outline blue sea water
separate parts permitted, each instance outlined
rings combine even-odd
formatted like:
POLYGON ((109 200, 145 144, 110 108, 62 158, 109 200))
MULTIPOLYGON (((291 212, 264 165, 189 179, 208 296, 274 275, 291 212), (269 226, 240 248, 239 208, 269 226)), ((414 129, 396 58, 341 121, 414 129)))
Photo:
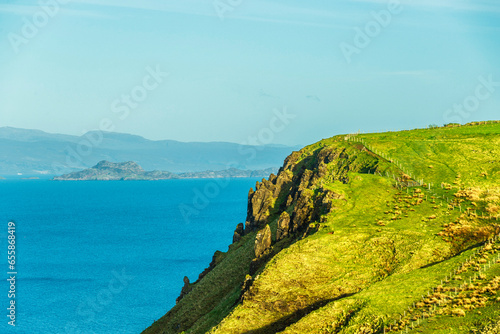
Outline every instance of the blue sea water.
POLYGON ((187 275, 193 283, 201 271, 208 266, 215 250, 227 251, 236 224, 245 220, 248 189, 255 185, 256 179, 242 179, 220 180, 199 179, 194 180, 79 182, 59 182, 47 180, 0 180, 0 260, 0 270, 5 278, 0 285, 0 333, 121 333, 139 333, 174 306, 183 284, 182 279, 187 275), (8 326, 9 288, 7 272, 8 223, 13 219, 16 224, 16 327, 8 326))

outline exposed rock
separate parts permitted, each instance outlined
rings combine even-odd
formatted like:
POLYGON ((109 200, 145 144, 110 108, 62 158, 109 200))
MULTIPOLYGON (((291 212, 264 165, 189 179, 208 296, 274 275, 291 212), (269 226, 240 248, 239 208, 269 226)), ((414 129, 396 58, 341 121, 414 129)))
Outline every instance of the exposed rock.
POLYGON ((241 290, 241 295, 240 299, 241 303, 245 299, 246 295, 252 286, 254 280, 251 275, 247 275, 242 285, 241 290))
POLYGON ((244 234, 246 234, 252 230, 253 226, 253 225, 250 221, 246 220, 248 221, 245 221, 245 227, 244 234))
POLYGON ((243 235, 244 229, 244 225, 241 223, 239 223, 236 228, 235 232, 241 235, 243 235))
POLYGON ((315 193, 309 189, 305 189, 297 192, 296 196, 297 198, 291 218, 292 223, 289 229, 292 232, 296 232, 307 227, 311 223, 315 221, 320 221, 322 216, 329 213, 333 208, 332 200, 341 198, 343 197, 329 190, 320 187, 315 193))
POLYGON ((274 183, 277 178, 277 176, 273 173, 272 172, 269 176, 269 181, 274 183))
POLYGON ((268 250, 271 246, 272 241, 271 230, 268 224, 266 227, 258 232, 255 241, 255 257, 258 258, 268 250))
POLYGON ((309 188, 309 186, 313 177, 313 173, 311 170, 305 169, 303 173, 302 174, 299 186, 299 191, 305 189, 309 188))
POLYGON ((283 171, 278 174, 278 176, 275 181, 276 186, 273 195, 276 199, 280 194, 281 193, 287 193, 291 191, 292 187, 292 173, 287 171, 283 171))
POLYGON ((273 194, 275 186, 271 182, 264 179, 261 183, 257 183, 255 192, 250 191, 249 196, 247 215, 247 220, 249 229, 246 233, 257 229, 265 225, 269 216, 271 207, 274 202, 274 198, 273 194))
POLYGON ((180 296, 176 299, 176 303, 177 303, 181 300, 192 290, 192 287, 190 286, 190 282, 188 277, 186 275, 183 280, 184 281, 184 285, 181 291, 180 296))
MULTIPOLYGON (((285 160, 284 167, 280 169, 277 176, 273 175, 268 180, 264 179, 256 184, 255 191, 251 190, 249 194, 247 217, 245 225, 245 233, 259 229, 270 223, 269 216, 282 213, 295 203, 294 210, 289 223, 289 231, 294 233, 303 227, 305 228, 309 223, 320 219, 321 215, 330 212, 332 208, 332 201, 337 195, 323 188, 317 189, 319 179, 326 177, 332 181, 348 182, 348 171, 362 172, 366 168, 372 169, 374 167, 355 162, 357 157, 348 153, 345 148, 327 148, 318 149, 313 156, 303 159, 298 151, 293 153, 285 160)), ((279 238, 283 238, 282 231, 278 231, 279 238)))
POLYGON ((233 237, 233 244, 239 242, 241 239, 241 235, 236 232, 234 232, 233 237))
POLYGON ((283 170, 288 170, 292 171, 296 164, 297 160, 299 160, 301 154, 298 151, 294 151, 285 159, 284 163, 283 170))
POLYGON ((249 193, 248 207, 247 212, 247 220, 245 226, 245 233, 257 230, 269 222, 268 220, 269 216, 273 210, 277 210, 281 211, 286 209, 289 203, 279 203, 280 207, 275 207, 277 199, 283 195, 285 196, 293 190, 292 183, 293 181, 291 172, 281 169, 277 176, 273 175, 267 180, 264 179, 256 184, 255 191, 251 190, 249 193))
POLYGON ((294 208, 294 211, 292 215, 292 223, 291 230, 294 232, 298 231, 302 226, 308 223, 313 210, 312 201, 313 192, 307 189, 297 193, 298 198, 294 208))
POLYGON ((240 224, 238 224, 234 233, 233 238, 233 243, 239 242, 244 233, 244 226, 241 222, 240 224))
POLYGON ((290 217, 289 215, 286 211, 281 214, 279 219, 278 222, 278 226, 276 236, 276 241, 278 241, 282 239, 287 236, 289 231, 290 225, 290 217))
POLYGON ((321 196, 315 201, 315 208, 317 211, 316 215, 318 216, 323 215, 328 213, 333 209, 334 209, 332 201, 336 199, 341 199, 344 197, 332 191, 323 188, 319 188, 321 196))
POLYGON ((329 147, 326 147, 319 152, 317 156, 317 159, 320 165, 325 165, 330 163, 336 159, 336 152, 333 148, 329 147))

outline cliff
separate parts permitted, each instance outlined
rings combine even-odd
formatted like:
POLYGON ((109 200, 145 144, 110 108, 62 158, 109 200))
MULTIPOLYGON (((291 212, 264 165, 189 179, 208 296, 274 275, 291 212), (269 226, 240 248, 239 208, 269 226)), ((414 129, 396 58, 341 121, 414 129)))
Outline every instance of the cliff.
POLYGON ((486 333, 500 321, 500 224, 500 123, 482 122, 468 125, 387 133, 336 136, 319 142, 291 154, 277 174, 259 182, 250 190, 246 222, 238 225, 234 233, 234 242, 226 253, 216 252, 211 264, 193 284, 187 281, 176 306, 143 333, 384 333, 406 330, 423 333, 486 333))

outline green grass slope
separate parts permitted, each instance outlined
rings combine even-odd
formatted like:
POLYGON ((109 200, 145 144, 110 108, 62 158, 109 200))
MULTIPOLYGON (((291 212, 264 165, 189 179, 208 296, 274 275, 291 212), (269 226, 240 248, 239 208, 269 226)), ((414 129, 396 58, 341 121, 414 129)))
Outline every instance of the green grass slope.
POLYGON ((218 259, 216 264, 171 311, 144 332, 151 333, 353 333, 415 332, 428 333, 496 333, 500 326, 500 224, 500 122, 483 122, 469 125, 388 133, 339 136, 321 141, 292 154, 278 174, 260 183, 250 194, 246 234, 218 259), (257 259, 254 250, 256 234, 268 224, 273 234, 271 246, 257 259), (290 216, 290 227, 283 225, 283 216, 290 216), (283 238, 275 233, 286 228, 288 235, 283 238))

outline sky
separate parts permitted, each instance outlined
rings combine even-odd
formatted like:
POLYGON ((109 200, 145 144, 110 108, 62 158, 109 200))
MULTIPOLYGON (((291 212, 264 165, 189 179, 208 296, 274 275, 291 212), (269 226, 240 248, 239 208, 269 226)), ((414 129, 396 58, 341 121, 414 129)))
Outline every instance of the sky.
POLYGON ((169 139, 183 141, 226 141, 238 143, 304 145, 339 134, 418 128, 453 122, 464 123, 479 120, 500 119, 500 3, 496 0, 400 0, 312 0, 308 1, 286 0, 64 0, 16 1, 2 0, 0 4, 0 125, 76 135, 95 130, 136 134, 152 140, 169 139))

